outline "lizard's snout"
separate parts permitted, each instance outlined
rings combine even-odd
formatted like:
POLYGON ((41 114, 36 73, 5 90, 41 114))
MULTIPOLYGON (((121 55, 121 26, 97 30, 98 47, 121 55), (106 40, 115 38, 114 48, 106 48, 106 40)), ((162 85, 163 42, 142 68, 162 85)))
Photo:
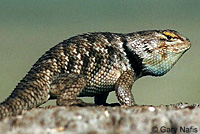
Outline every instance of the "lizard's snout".
POLYGON ((186 52, 189 48, 190 50, 191 44, 191 43, 189 39, 187 37, 185 41, 183 44, 183 49, 184 47, 186 52))

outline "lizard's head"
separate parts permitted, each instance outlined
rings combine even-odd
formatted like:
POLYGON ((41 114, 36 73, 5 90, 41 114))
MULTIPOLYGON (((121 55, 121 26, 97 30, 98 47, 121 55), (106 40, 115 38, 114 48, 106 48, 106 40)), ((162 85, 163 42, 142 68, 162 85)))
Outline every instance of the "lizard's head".
POLYGON ((161 76, 167 73, 173 66, 184 53, 190 48, 191 44, 188 38, 185 37, 181 35, 176 31, 172 30, 152 30, 150 31, 146 31, 135 33, 134 39, 135 39, 132 43, 132 48, 136 55, 141 59, 142 65, 142 75, 146 75, 161 76))

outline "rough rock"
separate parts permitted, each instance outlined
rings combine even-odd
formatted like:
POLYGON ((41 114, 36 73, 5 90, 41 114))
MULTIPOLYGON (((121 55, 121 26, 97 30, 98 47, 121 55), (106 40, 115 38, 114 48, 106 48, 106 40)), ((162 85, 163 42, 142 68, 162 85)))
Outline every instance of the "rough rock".
POLYGON ((141 106, 127 107, 119 106, 115 107, 93 106, 82 107, 74 106, 69 106, 63 107, 57 106, 45 108, 35 108, 29 111, 24 111, 22 115, 17 116, 13 117, 8 117, 0 121, 0 133, 3 134, 65 134, 105 134, 144 134, 149 134, 158 133, 162 134, 165 133, 170 134, 196 133, 200 133, 200 109, 197 104, 190 106, 185 103, 180 103, 175 105, 150 106, 141 106))

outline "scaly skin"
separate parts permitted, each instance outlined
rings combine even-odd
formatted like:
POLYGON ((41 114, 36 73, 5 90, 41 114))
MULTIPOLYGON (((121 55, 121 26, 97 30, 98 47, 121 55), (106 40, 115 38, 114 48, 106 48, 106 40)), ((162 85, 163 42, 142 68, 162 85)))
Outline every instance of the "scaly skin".
POLYGON ((131 90, 134 81, 143 76, 149 75, 156 76, 161 76, 168 72, 178 60, 190 47, 190 41, 175 31, 171 30, 151 30, 147 31, 143 31, 125 34, 104 32, 94 33, 89 33, 73 37, 60 43, 48 51, 36 62, 28 73, 20 82, 8 98, 0 104, 0 119, 1 119, 7 116, 19 115, 24 110, 39 106, 50 99, 57 99, 57 105, 84 105, 85 103, 77 99, 77 97, 91 96, 95 96, 95 104, 102 105, 106 105, 106 99, 110 91, 115 91, 118 99, 121 105, 133 106, 135 103, 131 90))

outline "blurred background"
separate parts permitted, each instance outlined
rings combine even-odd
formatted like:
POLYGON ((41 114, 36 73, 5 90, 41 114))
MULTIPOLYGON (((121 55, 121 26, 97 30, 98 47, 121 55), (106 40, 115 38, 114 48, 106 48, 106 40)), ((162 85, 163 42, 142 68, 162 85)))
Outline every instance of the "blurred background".
MULTIPOLYGON (((166 104, 172 104, 180 102, 196 103, 200 103, 200 33, 200 0, 194 0, 191 1, 187 0, 167 0, 163 1, 155 0, 148 1, 142 0, 125 0, 121 1, 111 0, 103 0, 99 1, 89 0, 61 0, 57 1, 51 0, 36 1, 26 0, 17 1, 11 0, 10 1, 2 0, 0 2, 0 102, 7 98, 18 83, 26 74, 39 57, 52 47, 63 40, 82 33, 91 32, 105 31, 125 33, 143 30, 158 29, 175 29, 191 40, 192 46, 190 50, 183 55, 183 56, 169 73, 162 77, 144 77, 136 81, 132 90, 137 104, 151 104, 155 105, 166 104)), ((118 102, 114 92, 109 95, 108 102, 118 102)), ((84 98, 85 101, 93 102, 93 98, 84 98)), ((45 105, 55 104, 55 101, 50 101, 45 105)))

